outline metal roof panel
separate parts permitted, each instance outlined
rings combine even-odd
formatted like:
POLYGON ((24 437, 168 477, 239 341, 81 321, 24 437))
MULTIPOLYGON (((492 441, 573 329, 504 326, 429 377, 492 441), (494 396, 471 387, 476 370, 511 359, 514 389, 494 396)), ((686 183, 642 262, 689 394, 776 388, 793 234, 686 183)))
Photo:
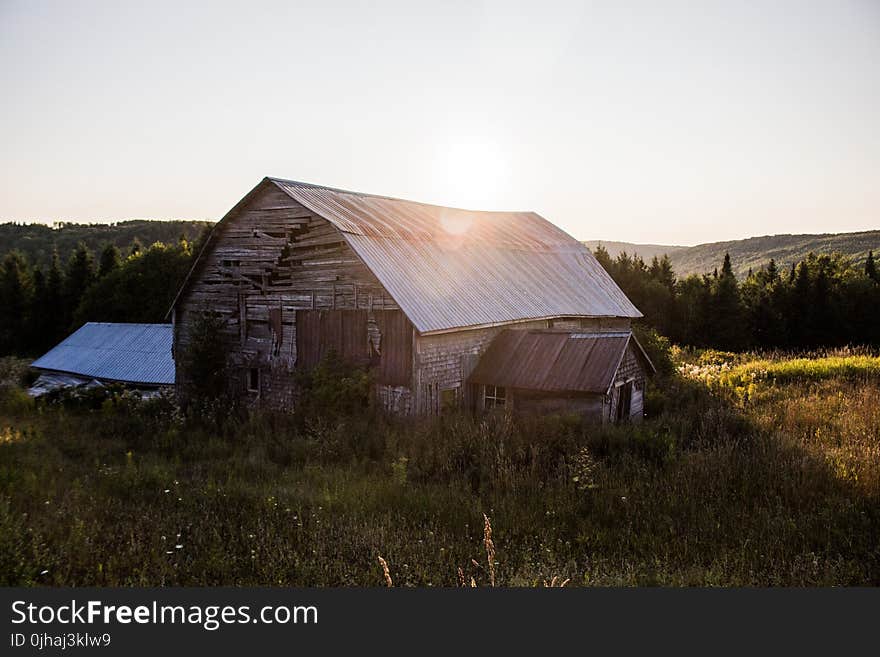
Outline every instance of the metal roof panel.
POLYGON ((630 332, 604 333, 587 333, 508 329, 500 333, 492 342, 469 378, 470 383, 485 384, 552 392, 578 392, 605 393, 611 384, 623 355, 632 337, 630 332))
POLYGON ((44 355, 32 363, 32 367, 45 370, 70 373, 105 380, 154 385, 169 385, 175 382, 175 369, 172 353, 173 327, 168 324, 87 323, 44 355))

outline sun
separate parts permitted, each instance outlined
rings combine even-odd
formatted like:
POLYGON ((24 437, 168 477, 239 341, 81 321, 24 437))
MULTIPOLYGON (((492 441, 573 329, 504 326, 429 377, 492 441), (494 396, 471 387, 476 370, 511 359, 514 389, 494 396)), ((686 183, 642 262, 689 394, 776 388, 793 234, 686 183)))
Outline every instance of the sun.
POLYGON ((499 205, 508 192, 509 182, 509 169, 508 160, 503 151, 497 144, 483 140, 460 140, 441 144, 438 149, 434 174, 434 181, 438 195, 442 197, 447 205, 468 209, 500 209, 499 205))

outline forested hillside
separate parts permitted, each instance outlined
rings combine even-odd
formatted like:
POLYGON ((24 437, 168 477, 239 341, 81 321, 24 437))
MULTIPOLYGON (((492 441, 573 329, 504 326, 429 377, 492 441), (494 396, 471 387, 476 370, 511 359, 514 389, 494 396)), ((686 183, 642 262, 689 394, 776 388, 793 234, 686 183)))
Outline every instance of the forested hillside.
POLYGON ((182 235, 188 241, 194 241, 211 222, 182 220, 159 221, 147 220, 131 220, 108 224, 84 224, 60 222, 53 225, 41 224, 0 223, 0 254, 13 250, 21 252, 31 264, 47 267, 51 262, 53 249, 57 249, 59 256, 64 263, 81 241, 93 252, 98 252, 108 243, 116 246, 123 253, 128 253, 133 243, 147 247, 156 242, 171 244, 177 242, 182 235))
POLYGON ((880 275, 872 252, 858 265, 840 254, 809 254, 796 264, 783 268, 772 259, 750 270, 742 282, 734 275, 734 259, 727 253, 709 274, 678 277, 669 256, 652 258, 650 265, 639 257, 621 253, 615 259, 601 246, 594 251, 597 259, 644 315, 643 321, 677 344, 730 350, 783 348, 796 350, 853 345, 880 346, 880 275))
POLYGON ((597 240, 585 241, 588 247, 595 250, 600 244, 614 259, 622 252, 640 257, 647 262, 655 256, 669 255, 672 266, 679 276, 711 273, 724 258, 725 253, 729 253, 735 274, 741 281, 747 277, 749 269, 755 270, 773 259, 779 268, 788 268, 804 259, 811 253, 840 253, 850 258, 855 265, 863 265, 869 251, 880 252, 880 230, 862 232, 814 235, 779 235, 755 237, 739 240, 703 244, 690 247, 643 244, 597 240))

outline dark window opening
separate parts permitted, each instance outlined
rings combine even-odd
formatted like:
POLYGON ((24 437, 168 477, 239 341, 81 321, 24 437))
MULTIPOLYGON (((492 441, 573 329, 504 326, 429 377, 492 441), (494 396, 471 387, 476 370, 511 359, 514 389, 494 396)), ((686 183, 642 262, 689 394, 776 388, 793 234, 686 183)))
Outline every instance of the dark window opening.
POLYGON ((248 391, 260 393, 260 370, 257 368, 250 368, 248 372, 248 391))
POLYGON ((448 411, 456 408, 458 404, 458 388, 449 388, 440 390, 440 398, 441 410, 448 411))
POLYGON ((633 383, 634 382, 630 381, 619 388, 619 397, 617 409, 617 421, 620 422, 629 418, 631 410, 631 403, 633 383))
POLYGON ((502 386, 498 386, 486 385, 484 392, 484 405, 487 410, 498 406, 502 407, 506 405, 506 389, 502 386))
POLYGON ((227 267, 239 267, 240 265, 240 260, 233 260, 226 259, 222 260, 222 266, 227 267))

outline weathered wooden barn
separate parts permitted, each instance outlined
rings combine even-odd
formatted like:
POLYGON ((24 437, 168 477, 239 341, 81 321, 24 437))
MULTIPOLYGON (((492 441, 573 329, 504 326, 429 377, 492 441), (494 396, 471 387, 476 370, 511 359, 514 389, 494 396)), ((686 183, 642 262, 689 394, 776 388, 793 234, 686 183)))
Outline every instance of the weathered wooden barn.
POLYGON ((187 348, 195 316, 208 311, 224 317, 231 387, 251 404, 283 409, 293 409, 297 399, 295 370, 313 368, 331 349, 347 360, 373 367, 377 398, 388 411, 403 414, 436 414, 449 407, 463 406, 475 409, 503 406, 524 410, 574 412, 605 420, 642 417, 644 383, 653 366, 631 333, 631 320, 642 316, 584 245, 535 213, 468 211, 266 177, 217 224, 171 307, 175 355, 187 348))

